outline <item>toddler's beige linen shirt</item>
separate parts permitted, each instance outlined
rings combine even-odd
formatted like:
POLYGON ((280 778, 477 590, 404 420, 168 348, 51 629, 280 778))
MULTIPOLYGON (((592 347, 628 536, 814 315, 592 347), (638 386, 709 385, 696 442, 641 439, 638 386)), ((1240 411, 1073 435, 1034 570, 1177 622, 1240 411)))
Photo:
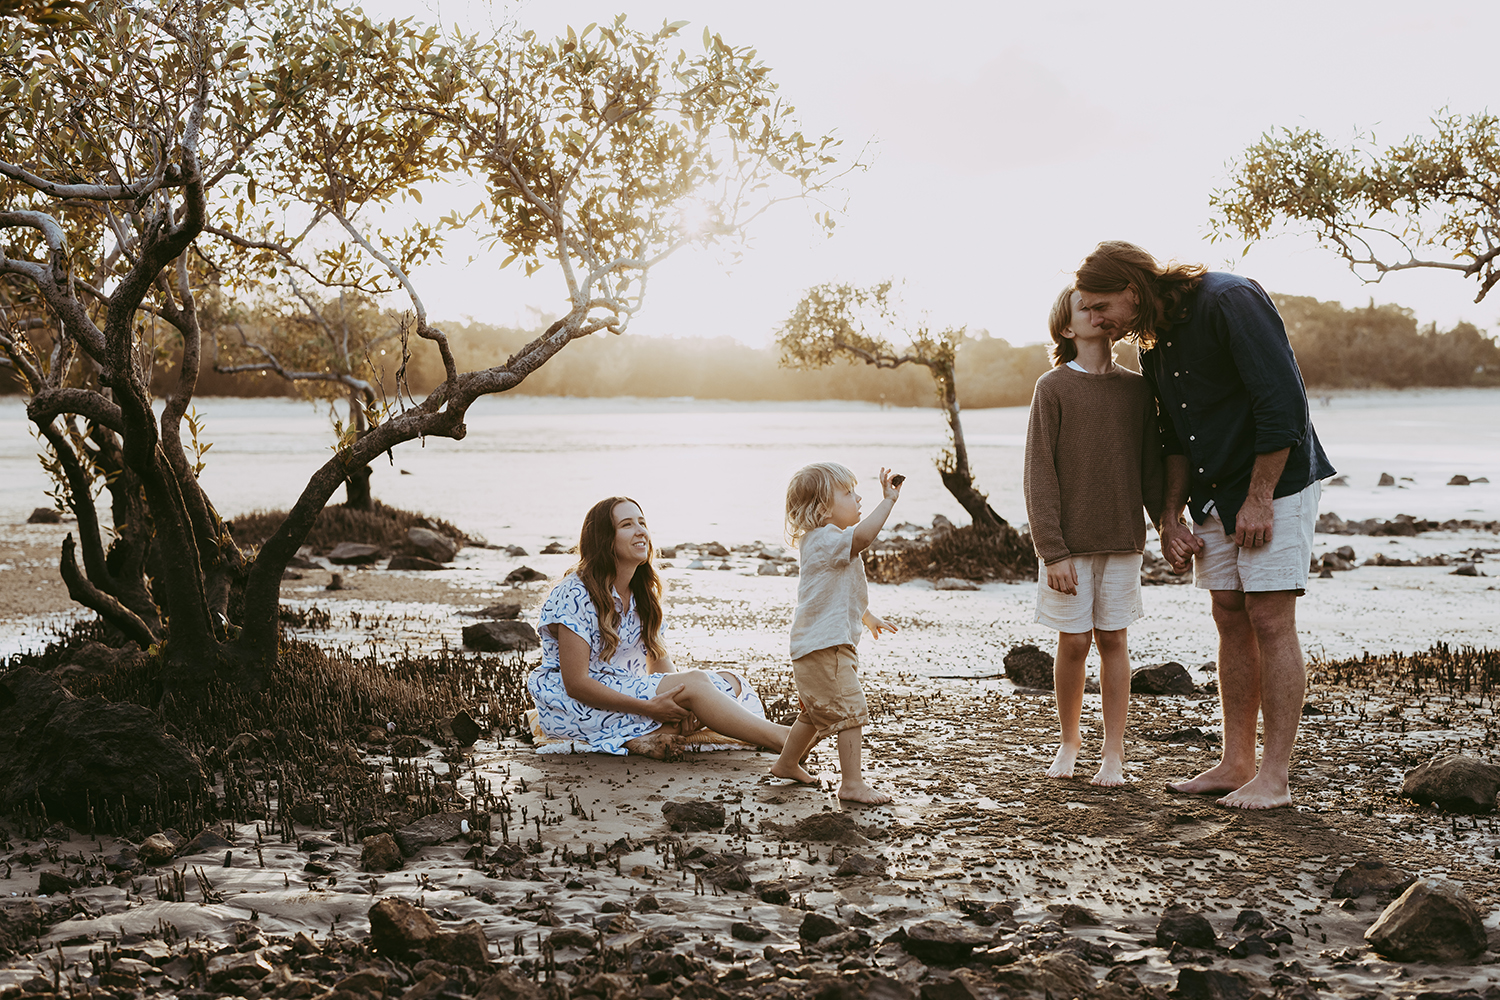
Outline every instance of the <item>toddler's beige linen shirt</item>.
POLYGON ((805 534, 799 544, 799 585, 790 638, 790 655, 794 660, 817 650, 840 645, 858 643, 862 627, 862 618, 868 606, 868 589, 861 558, 851 556, 854 526, 842 529, 826 524, 805 534))

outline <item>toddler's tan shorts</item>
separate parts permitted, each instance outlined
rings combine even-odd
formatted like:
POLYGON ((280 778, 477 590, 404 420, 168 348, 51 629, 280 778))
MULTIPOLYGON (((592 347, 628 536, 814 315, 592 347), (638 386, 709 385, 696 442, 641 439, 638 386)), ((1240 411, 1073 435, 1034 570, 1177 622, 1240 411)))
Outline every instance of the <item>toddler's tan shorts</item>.
POLYGON ((819 738, 867 724, 869 720, 867 703, 857 674, 858 660, 855 645, 845 644, 817 650, 793 660, 792 669, 801 705, 798 721, 814 726, 819 738))

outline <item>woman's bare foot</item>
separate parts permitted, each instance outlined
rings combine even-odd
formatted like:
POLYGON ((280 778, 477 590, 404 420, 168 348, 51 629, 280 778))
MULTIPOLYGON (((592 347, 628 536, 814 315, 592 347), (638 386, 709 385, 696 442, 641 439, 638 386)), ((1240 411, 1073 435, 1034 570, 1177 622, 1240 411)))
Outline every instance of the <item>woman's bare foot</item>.
POLYGON ((682 736, 662 730, 658 730, 626 742, 625 747, 631 753, 663 761, 675 761, 682 758, 682 736))
POLYGON ((1075 761, 1080 748, 1063 743, 1059 747, 1055 760, 1047 772, 1048 776, 1054 778, 1072 778, 1074 774, 1075 761))
POLYGON ((1172 791, 1187 794, 1221 794, 1235 791, 1254 778, 1254 768, 1247 772, 1222 763, 1188 780, 1166 785, 1172 791))
POLYGON ((804 784, 819 785, 820 780, 799 764, 801 763, 784 766, 779 760, 770 767, 771 776, 804 784))
POLYGON ((892 799, 890 795, 861 780, 852 782, 846 781, 841 783, 838 790, 838 796, 839 800, 875 805, 890 803, 892 799))
POLYGON ((1122 786, 1125 782, 1122 759, 1106 755, 1103 760, 1098 771, 1090 781, 1093 786, 1112 787, 1122 786))

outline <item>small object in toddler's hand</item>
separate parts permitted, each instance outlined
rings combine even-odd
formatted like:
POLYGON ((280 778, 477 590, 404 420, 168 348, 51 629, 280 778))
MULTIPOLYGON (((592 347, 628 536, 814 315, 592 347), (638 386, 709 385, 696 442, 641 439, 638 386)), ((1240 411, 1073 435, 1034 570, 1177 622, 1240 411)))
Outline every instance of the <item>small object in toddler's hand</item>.
POLYGON ((895 474, 890 479, 890 484, 899 489, 904 482, 906 477, 901 474, 895 474))

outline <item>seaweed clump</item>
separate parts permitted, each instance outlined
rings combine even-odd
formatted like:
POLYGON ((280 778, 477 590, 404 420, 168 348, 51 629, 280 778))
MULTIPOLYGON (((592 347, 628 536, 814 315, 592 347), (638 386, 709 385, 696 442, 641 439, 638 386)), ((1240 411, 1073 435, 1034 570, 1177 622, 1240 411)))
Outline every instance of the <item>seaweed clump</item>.
MULTIPOLYGON (((464 544, 483 544, 483 540, 460 530, 447 521, 389 506, 376 500, 368 511, 341 505, 326 506, 320 512, 304 543, 316 551, 325 552, 344 541, 374 545, 391 552, 414 554, 418 551, 407 542, 407 532, 414 527, 428 528, 464 544)), ((256 511, 235 518, 229 526, 235 541, 243 546, 258 547, 273 535, 287 517, 286 511, 256 511)))
POLYGON ((951 577, 980 581, 1021 581, 1035 578, 1037 562, 1031 538, 1007 523, 993 529, 971 524, 931 534, 927 538, 897 546, 887 544, 876 550, 866 550, 864 557, 867 576, 874 582, 896 584, 918 578, 937 579, 951 577))

